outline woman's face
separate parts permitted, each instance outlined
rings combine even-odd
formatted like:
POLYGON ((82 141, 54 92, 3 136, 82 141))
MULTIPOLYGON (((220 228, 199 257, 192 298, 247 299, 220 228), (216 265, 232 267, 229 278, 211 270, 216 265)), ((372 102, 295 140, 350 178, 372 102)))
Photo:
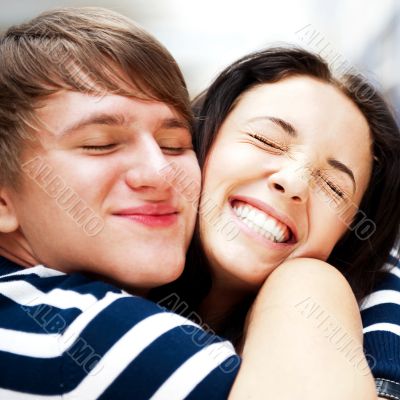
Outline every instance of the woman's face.
POLYGON ((241 96, 221 127, 206 160, 203 177, 204 181, 200 213, 200 228, 201 238, 206 254, 210 261, 214 277, 225 285, 250 290, 258 288, 274 268, 288 258, 309 257, 326 260, 340 238, 347 230, 368 185, 372 167, 371 138, 367 121, 354 103, 336 88, 327 83, 306 76, 293 76, 271 84, 263 84, 250 89, 241 96))

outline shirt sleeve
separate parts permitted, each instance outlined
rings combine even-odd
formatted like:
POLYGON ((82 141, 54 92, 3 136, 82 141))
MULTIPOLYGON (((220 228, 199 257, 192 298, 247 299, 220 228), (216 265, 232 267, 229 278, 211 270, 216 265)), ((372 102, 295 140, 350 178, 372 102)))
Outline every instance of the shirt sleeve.
POLYGON ((167 312, 156 304, 137 297, 128 296, 114 300, 86 325, 79 337, 63 356, 64 362, 65 391, 77 398, 122 399, 151 399, 155 400, 194 399, 226 399, 238 371, 240 362, 231 343, 215 335, 206 332, 198 325, 174 313, 167 312))
MULTIPOLYGON (((388 395, 400 394, 400 279, 400 263, 398 251, 393 251, 385 267, 387 272, 384 279, 372 294, 369 295, 364 301, 361 308, 361 314, 363 322, 364 342, 364 351, 370 367, 376 380, 378 392, 382 396, 391 390, 393 392, 388 395)), ((400 398, 400 397, 387 397, 390 398, 400 398)))
POLYGON ((206 331, 200 326, 181 316, 167 311, 157 304, 139 297, 130 295, 110 285, 92 280, 80 274, 69 275, 40 266, 0 276, 0 398, 21 400, 92 399, 134 400, 226 399, 239 369, 240 360, 231 343, 206 331))

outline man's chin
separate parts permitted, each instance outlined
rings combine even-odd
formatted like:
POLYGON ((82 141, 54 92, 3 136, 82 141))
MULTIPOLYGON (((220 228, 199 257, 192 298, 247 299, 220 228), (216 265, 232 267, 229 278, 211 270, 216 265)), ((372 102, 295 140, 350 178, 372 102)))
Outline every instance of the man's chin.
POLYGON ((185 257, 180 257, 172 256, 171 259, 161 255, 154 259, 153 265, 150 260, 146 260, 141 266, 138 264, 129 268, 129 273, 122 271, 118 275, 114 281, 117 286, 124 289, 139 295, 154 288, 173 282, 180 277, 183 272, 185 265, 185 257), (136 274, 134 270, 138 271, 136 274))

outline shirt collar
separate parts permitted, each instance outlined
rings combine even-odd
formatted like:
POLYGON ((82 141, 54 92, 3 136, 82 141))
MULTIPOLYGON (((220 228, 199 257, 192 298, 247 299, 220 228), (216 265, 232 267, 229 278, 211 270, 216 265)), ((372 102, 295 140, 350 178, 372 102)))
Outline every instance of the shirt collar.
POLYGON ((0 257, 0 276, 6 275, 12 273, 17 272, 23 269, 23 267, 1 256, 0 257))

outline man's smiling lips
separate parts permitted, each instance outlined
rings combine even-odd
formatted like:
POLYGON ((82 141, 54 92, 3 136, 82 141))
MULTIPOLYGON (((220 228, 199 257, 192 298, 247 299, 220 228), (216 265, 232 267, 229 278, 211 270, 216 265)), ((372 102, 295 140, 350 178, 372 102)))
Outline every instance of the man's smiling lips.
POLYGON ((174 224, 178 219, 179 212, 177 208, 167 203, 161 204, 147 204, 136 207, 127 208, 119 210, 112 215, 119 217, 151 227, 168 227, 174 224))
POLYGON ((295 225, 291 219, 260 200, 254 198, 243 196, 232 196, 229 200, 232 209, 235 215, 245 226, 250 231, 264 238, 268 241, 277 244, 293 244, 297 242, 297 230, 295 225))

